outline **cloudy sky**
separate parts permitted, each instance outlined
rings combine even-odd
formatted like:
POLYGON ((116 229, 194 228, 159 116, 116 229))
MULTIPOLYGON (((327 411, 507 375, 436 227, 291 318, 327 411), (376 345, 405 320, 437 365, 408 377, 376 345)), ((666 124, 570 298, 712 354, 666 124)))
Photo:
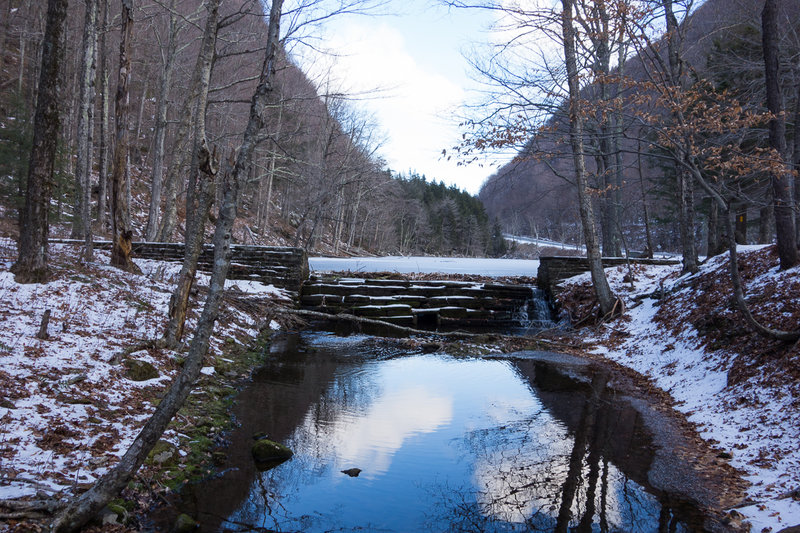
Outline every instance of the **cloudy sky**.
POLYGON ((408 0, 404 2, 393 2, 385 11, 393 13, 374 17, 359 16, 341 17, 325 24, 322 44, 337 53, 337 57, 324 60, 304 58, 300 60, 313 79, 320 79, 323 71, 333 73, 332 86, 353 94, 361 94, 353 104, 374 119, 386 140, 379 152, 392 170, 405 174, 415 171, 437 181, 453 184, 472 193, 477 193, 482 183, 495 169, 489 165, 457 166, 454 160, 441 160, 442 150, 451 148, 458 143, 462 131, 458 128, 459 106, 478 85, 469 77, 469 67, 462 54, 473 43, 486 39, 486 31, 491 22, 489 13, 469 10, 450 10, 429 0, 408 0))

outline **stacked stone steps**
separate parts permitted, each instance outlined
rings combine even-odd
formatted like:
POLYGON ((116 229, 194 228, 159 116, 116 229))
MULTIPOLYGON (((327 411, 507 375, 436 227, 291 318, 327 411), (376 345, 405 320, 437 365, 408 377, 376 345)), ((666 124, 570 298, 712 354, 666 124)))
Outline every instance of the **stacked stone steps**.
POLYGON ((523 286, 447 281, 424 281, 392 279, 335 278, 328 276, 312 276, 301 290, 301 305, 314 310, 331 314, 344 312, 364 317, 375 318, 402 325, 421 327, 449 326, 454 327, 504 327, 519 324, 514 315, 525 307, 532 296, 532 288, 523 286))
MULTIPOLYGON (((257 281, 294 291, 299 291, 301 284, 307 279, 309 270, 307 255, 302 248, 263 246, 232 245, 231 267, 228 275, 229 279, 257 281)), ((184 243, 134 242, 132 246, 132 255, 137 258, 165 261, 182 262, 185 248, 184 243)), ((210 272, 213 267, 213 245, 205 244, 198 260, 198 267, 200 271, 210 272)), ((110 250, 112 243, 108 241, 96 241, 94 245, 96 249, 110 250)), ((78 245, 83 245, 82 240, 52 240, 49 242, 78 245)))

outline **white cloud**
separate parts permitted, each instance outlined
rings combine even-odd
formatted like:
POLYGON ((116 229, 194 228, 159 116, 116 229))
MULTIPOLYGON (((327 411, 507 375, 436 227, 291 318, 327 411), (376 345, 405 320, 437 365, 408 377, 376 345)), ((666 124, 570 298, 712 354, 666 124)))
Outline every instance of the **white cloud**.
MULTIPOLYGON (((335 90, 361 95, 362 101, 358 106, 369 110, 389 138, 381 153, 391 168, 400 172, 415 170, 431 179, 442 180, 476 193, 483 179, 492 171, 478 167, 457 167, 455 161, 440 161, 441 150, 452 148, 461 138, 454 112, 466 97, 464 88, 441 73, 423 66, 410 52, 404 35, 385 21, 378 19, 361 19, 339 24, 325 41, 326 48, 336 53, 335 57, 302 61, 313 79, 323 79, 326 72, 330 74, 330 86, 335 90)), ((438 54, 437 50, 431 49, 430 54, 438 54)))

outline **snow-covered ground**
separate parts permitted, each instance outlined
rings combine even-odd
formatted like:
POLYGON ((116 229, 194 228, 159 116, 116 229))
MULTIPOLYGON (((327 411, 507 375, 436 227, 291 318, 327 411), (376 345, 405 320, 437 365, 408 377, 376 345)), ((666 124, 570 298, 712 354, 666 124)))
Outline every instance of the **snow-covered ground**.
MULTIPOLYGON (((798 400, 798 383, 787 382, 779 386, 770 385, 770 376, 761 376, 730 385, 728 381, 736 354, 703 346, 696 330, 690 323, 688 304, 696 295, 689 276, 679 277, 680 266, 638 266, 633 289, 624 278, 628 270, 620 267, 606 269, 612 289, 624 298, 628 307, 626 317, 606 325, 592 340, 598 342, 597 353, 650 377, 658 387, 670 393, 680 410, 696 425, 701 436, 719 448, 732 454, 731 465, 741 470, 751 485, 747 493, 752 505, 737 509, 751 524, 753 532, 775 531, 800 524, 800 502, 795 491, 800 490, 800 408, 798 400), (662 284, 668 299, 679 303, 669 309, 670 317, 657 317, 664 302, 642 296, 652 293, 662 284)), ((800 279, 800 266, 781 273, 775 267, 749 282, 748 289, 755 291, 760 287, 786 286, 788 281, 800 279)), ((727 256, 712 258, 695 277, 725 273, 727 256)), ((585 274, 566 281, 566 285, 588 283, 589 275, 585 274)), ((727 298, 719 298, 718 307, 727 311, 727 298)), ((756 251, 762 247, 741 247, 744 253, 756 251)), ((798 356, 795 344, 794 357, 798 356)))
MULTIPOLYGON (((144 340, 157 338, 161 334, 178 264, 136 260, 144 275, 128 275, 108 266, 108 253, 97 253, 95 263, 76 268, 77 250, 55 244, 53 254, 62 264, 54 280, 45 285, 18 285, 7 270, 16 254, 13 242, 0 238, 0 499, 32 494, 41 487, 50 493, 65 490, 74 485, 91 483, 121 456, 154 406, 151 399, 175 376, 179 354, 165 350, 142 350, 131 355, 155 365, 161 377, 142 382, 131 382, 114 359, 121 351, 144 340), (51 309, 48 341, 36 338, 44 309, 51 309)), ((654 383, 671 394, 682 412, 698 426, 701 436, 732 455, 731 464, 742 470, 752 484, 748 496, 754 503, 738 510, 753 524, 752 532, 775 531, 800 523, 800 503, 790 495, 800 487, 800 409, 797 382, 776 386, 766 378, 728 384, 733 354, 704 347, 691 323, 692 279, 678 276, 678 266, 638 266, 633 287, 623 278, 628 271, 621 267, 607 269, 612 287, 627 300, 627 315, 593 334, 600 354, 651 377, 654 383), (658 311, 671 304, 673 326, 663 323, 658 311), (643 297, 663 286, 668 295, 664 301, 643 297)), ((410 257, 398 258, 310 259, 313 270, 471 273, 494 276, 535 275, 538 261, 410 257)), ((226 321, 218 328, 204 375, 214 374, 213 362, 222 355, 225 339, 255 336, 259 323, 244 312, 228 307, 226 321)), ((797 287, 788 282, 800 279, 800 266, 783 273, 774 268, 748 282, 748 290, 774 286, 797 287)), ((232 282, 247 296, 280 295, 275 288, 251 282, 232 282)), ((724 256, 710 260, 696 277, 725 269, 724 256)), ((173 430, 166 437, 177 444, 182 437, 173 430)), ((568 285, 587 281, 588 274, 568 281, 568 285)), ((718 305, 725 310, 727 297, 720 297, 718 305)), ((198 284, 207 283, 207 277, 201 275, 198 284)), ((196 312, 187 327, 191 331, 196 312)))
POLYGON ((310 257, 309 261, 310 269, 315 272, 339 272, 344 271, 357 272, 432 273, 480 275, 492 277, 517 276, 536 276, 539 265, 539 260, 509 259, 466 258, 410 256, 388 256, 384 257, 360 257, 344 258, 310 257))
MULTIPOLYGON (((132 381, 126 377, 125 366, 115 360, 122 351, 146 340, 155 340, 163 333, 169 300, 180 264, 136 259, 143 275, 127 274, 109 266, 109 253, 95 252, 95 262, 77 268, 77 248, 51 244, 51 253, 62 266, 55 268, 55 278, 46 284, 17 284, 8 269, 16 255, 14 242, 0 238, 0 500, 34 494, 40 490, 53 494, 68 490, 72 485, 92 483, 125 452, 143 423, 155 408, 153 401, 179 371, 178 352, 158 349, 142 349, 128 356, 152 364, 161 376, 145 381, 132 381), (47 340, 36 338, 45 311, 51 310, 47 340)), ((256 319, 232 307, 224 308, 225 324, 218 324, 203 374, 213 374, 216 358, 222 356, 226 340, 254 338, 260 325, 256 319)), ((282 297, 284 291, 255 282, 228 281, 245 295, 282 297)), ((192 330, 200 309, 194 308, 187 322, 187 332, 192 330)), ((165 436, 177 445, 180 436, 172 431, 165 436)), ((197 285, 208 285, 208 276, 200 274, 197 285)))

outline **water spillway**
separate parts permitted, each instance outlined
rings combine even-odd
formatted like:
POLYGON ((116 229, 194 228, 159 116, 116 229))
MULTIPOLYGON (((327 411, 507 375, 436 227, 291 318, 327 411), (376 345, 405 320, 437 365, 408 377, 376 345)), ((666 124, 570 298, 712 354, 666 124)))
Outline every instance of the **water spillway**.
POLYGON ((398 325, 428 329, 447 328, 529 328, 542 329, 551 325, 550 309, 542 292, 530 286, 443 280, 371 279, 349 277, 313 276, 301 288, 300 301, 305 308, 330 314, 347 313, 362 317, 375 318, 398 325))

